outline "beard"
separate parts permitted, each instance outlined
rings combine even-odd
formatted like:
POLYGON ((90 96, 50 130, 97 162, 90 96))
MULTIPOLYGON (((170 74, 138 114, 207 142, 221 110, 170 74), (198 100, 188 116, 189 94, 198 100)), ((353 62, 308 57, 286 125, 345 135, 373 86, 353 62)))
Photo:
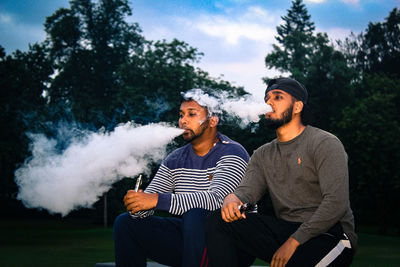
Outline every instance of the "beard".
POLYGON ((192 134, 188 135, 183 135, 183 139, 188 143, 193 141, 203 135, 203 134, 208 127, 209 125, 209 120, 208 118, 200 125, 199 130, 200 131, 196 134, 192 129, 188 129, 188 131, 192 134))
POLYGON ((294 105, 293 101, 292 104, 282 113, 282 117, 279 119, 266 118, 266 123, 267 127, 275 130, 286 124, 292 120, 292 114, 294 105))

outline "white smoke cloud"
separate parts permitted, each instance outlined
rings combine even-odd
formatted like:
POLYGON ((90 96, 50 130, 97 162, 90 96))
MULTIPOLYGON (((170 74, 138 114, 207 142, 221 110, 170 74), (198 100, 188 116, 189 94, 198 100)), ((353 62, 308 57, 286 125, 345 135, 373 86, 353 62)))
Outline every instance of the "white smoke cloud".
POLYGON ((184 99, 192 99, 199 103, 200 105, 208 107, 209 111, 216 114, 220 114, 224 111, 231 115, 236 116, 240 118, 242 122, 240 126, 243 127, 247 126, 251 122, 258 122, 260 118, 258 117, 272 110, 271 106, 266 104, 263 100, 256 100, 252 95, 247 95, 237 98, 229 98, 225 91, 215 96, 211 96, 200 89, 193 89, 183 94, 184 99))
MULTIPOLYGON (((15 173, 15 180, 19 188, 17 199, 21 200, 26 207, 46 209, 51 213, 59 213, 64 216, 75 209, 84 207, 89 208, 106 192, 111 188, 112 184, 125 177, 132 177, 142 173, 149 173, 148 167, 149 163, 160 161, 166 156, 166 145, 175 137, 181 134, 183 130, 161 123, 142 126, 129 122, 118 126, 112 131, 86 132, 64 127, 58 127, 58 136, 54 139, 50 139, 42 134, 30 134, 32 155, 15 173), (60 148, 63 144, 65 148, 60 152, 60 148)), ((209 108, 210 112, 220 114, 224 111, 231 115, 239 116, 242 122, 241 126, 245 126, 251 122, 258 122, 259 116, 272 109, 262 101, 256 101, 252 96, 248 95, 238 98, 228 97, 227 93, 223 92, 215 96, 211 96, 205 93, 200 89, 193 89, 183 94, 184 98, 190 98, 195 100, 200 104, 209 108)))
POLYGON ((148 163, 164 159, 166 145, 175 137, 184 131, 163 123, 140 126, 129 122, 116 127, 112 132, 86 132, 83 138, 73 139, 67 148, 62 153, 58 152, 56 140, 47 138, 40 134, 30 136, 32 140, 31 148, 32 156, 15 173, 15 180, 19 187, 18 199, 28 208, 43 208, 52 213, 59 213, 64 216, 74 209, 82 207, 89 207, 96 202, 103 193, 108 191, 113 183, 125 177, 129 177, 148 172, 148 163))

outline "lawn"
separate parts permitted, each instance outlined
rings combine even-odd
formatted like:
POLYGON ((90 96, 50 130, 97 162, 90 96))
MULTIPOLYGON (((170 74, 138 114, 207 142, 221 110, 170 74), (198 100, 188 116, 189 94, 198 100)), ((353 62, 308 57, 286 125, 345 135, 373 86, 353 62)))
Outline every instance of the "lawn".
POLYGON ((0 222, 0 266, 94 266, 96 262, 102 262, 113 261, 113 252, 112 229, 108 228, 94 227, 89 224, 81 222, 40 220, 29 220, 21 221, 9 220, 0 222))
MULTIPOLYGON (((86 222, 81 221, 61 220, 15 220, 1 219, 0 224, 0 266, 90 266, 94 266, 96 262, 108 262, 113 261, 113 252, 112 229, 94 226, 86 222)), ((365 267, 370 266, 400 266, 400 238, 359 233, 359 249, 357 253, 352 266, 361 266, 365 267)), ((258 260, 254 264, 261 265, 265 265, 265 262, 258 260)))

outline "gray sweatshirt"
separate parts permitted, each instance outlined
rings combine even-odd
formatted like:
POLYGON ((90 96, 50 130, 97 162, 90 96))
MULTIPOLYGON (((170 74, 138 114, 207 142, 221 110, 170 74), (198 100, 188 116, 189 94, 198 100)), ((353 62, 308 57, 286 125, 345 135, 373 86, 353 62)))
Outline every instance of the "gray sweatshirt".
POLYGON ((349 200, 349 183, 347 159, 347 155, 342 144, 338 138, 331 134, 315 127, 307 126, 305 130, 297 137, 287 142, 280 142, 276 139, 258 148, 251 157, 246 173, 240 184, 234 193, 243 203, 256 203, 264 194, 268 190, 277 217, 287 221, 302 223, 292 237, 302 244, 310 239, 327 231, 339 221, 355 249, 357 242, 357 237, 354 231, 354 219, 349 200))

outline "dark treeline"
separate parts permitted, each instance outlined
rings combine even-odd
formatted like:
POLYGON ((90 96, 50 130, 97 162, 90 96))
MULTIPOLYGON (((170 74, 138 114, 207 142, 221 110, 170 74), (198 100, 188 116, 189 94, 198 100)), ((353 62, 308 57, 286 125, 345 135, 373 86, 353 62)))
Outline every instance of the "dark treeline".
MULTIPOLYGON (((51 216, 44 212, 27 210, 15 199, 18 189, 14 179, 14 172, 30 155, 28 133, 44 133, 50 137, 56 134, 56 125, 60 122, 95 131, 102 127, 112 129, 119 123, 131 121, 142 124, 164 121, 177 124, 180 93, 191 88, 203 88, 206 92, 227 91, 232 97, 248 94, 245 90, 219 78, 210 77, 206 71, 193 67, 201 59, 202 53, 183 41, 146 40, 143 36, 139 25, 127 23, 125 19, 133 14, 126 0, 70 0, 70 8, 61 8, 46 19, 44 26, 47 36, 44 42, 31 45, 27 52, 16 51, 8 56, 0 45, 1 130, 0 147, 0 196, 2 216, 16 216, 22 214, 32 216, 51 216)), ((400 213, 396 212, 400 197, 400 143, 397 139, 400 134, 400 11, 395 7, 383 22, 370 22, 364 32, 350 35, 345 41, 331 41, 326 33, 317 33, 306 7, 301 0, 294 0, 286 15, 282 16, 283 24, 277 27, 276 44, 265 58, 266 68, 276 68, 305 84, 310 94, 310 105, 314 112, 315 118, 313 125, 332 132, 343 141, 349 156, 351 200, 357 224, 375 225, 383 235, 393 229, 400 233, 400 213)), ((222 131, 244 145, 250 154, 256 148, 274 137, 274 133, 265 128, 262 118, 258 127, 250 125, 245 129, 239 128, 233 119, 224 120, 220 127, 222 131)), ((114 185, 107 195, 108 216, 110 221, 123 210, 121 199, 126 189, 131 186, 128 181, 122 180, 114 185)), ((95 209, 77 211, 68 216, 90 216, 102 222, 104 199, 95 203, 95 209)))

